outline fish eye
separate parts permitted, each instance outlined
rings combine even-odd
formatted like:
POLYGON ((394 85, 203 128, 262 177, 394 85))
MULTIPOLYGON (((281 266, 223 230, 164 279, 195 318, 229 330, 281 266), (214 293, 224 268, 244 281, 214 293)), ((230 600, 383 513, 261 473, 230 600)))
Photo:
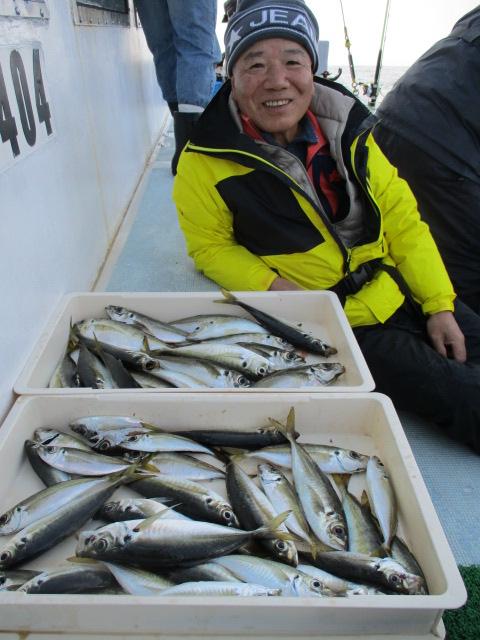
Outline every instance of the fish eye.
POLYGON ((315 588, 321 588, 322 586, 321 582, 318 580, 314 579, 312 582, 312 586, 315 588))
POLYGON ((224 519, 229 520, 231 520, 233 516, 232 512, 227 510, 228 511, 224 511, 223 515, 224 519))
POLYGON ((333 528, 333 532, 337 537, 342 538, 345 536, 345 530, 342 526, 338 525, 333 528))
POLYGON ((277 549, 277 550, 281 551, 285 551, 285 550, 287 547, 286 543, 284 541, 280 540, 278 540, 275 545, 277 549))
POLYGON ((53 446, 47 446, 46 448, 46 452, 52 454, 55 452, 56 448, 53 446))
POLYGON ((110 446, 110 444, 107 440, 103 440, 96 448, 102 451, 103 451, 107 450, 110 446))
POLYGON ((140 437, 139 435, 130 435, 132 436, 128 436, 126 440, 129 442, 133 442, 137 441, 140 437))
POLYGON ((2 526, 8 523, 10 519, 11 515, 7 513, 4 513, 0 518, 0 526, 2 526))
POLYGON ((334 455, 338 456, 341 453, 340 450, 336 449, 334 452, 334 455))
POLYGON ((244 362, 241 363, 242 368, 246 368, 248 365, 248 363, 244 361, 244 362))
POLYGON ((0 556, 0 560, 1 562, 5 562, 11 560, 12 556, 11 552, 9 551, 3 551, 1 555, 0 556))
POLYGON ((144 366, 147 371, 150 371, 154 369, 155 367, 155 362, 151 361, 147 361, 149 362, 144 363, 144 366))
POLYGON ((266 375, 267 371, 265 367, 260 367, 258 370, 258 374, 261 375, 266 375))
POLYGON ((355 451, 351 450, 353 451, 350 451, 350 457, 354 459, 360 459, 360 455, 355 451))
POLYGON ((129 313, 128 316, 129 319, 134 319, 135 317, 133 313, 129 313))
POLYGON ((399 576, 396 574, 392 574, 389 579, 390 582, 395 585, 399 584, 401 580, 399 576))
POLYGON ((96 550, 101 552, 106 550, 108 546, 108 545, 105 539, 101 538, 95 543, 95 548, 96 550))

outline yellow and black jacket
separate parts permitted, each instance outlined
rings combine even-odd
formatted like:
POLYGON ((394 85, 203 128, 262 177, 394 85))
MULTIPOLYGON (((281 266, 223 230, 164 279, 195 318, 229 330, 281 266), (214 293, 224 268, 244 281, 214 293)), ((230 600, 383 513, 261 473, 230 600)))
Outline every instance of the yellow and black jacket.
MULTIPOLYGON (((375 260, 396 268, 425 315, 453 309, 454 292, 440 256, 427 226, 420 220, 415 200, 405 181, 399 178, 376 144, 370 131, 360 129, 369 111, 341 85, 317 79, 311 108, 330 144, 330 151, 346 184, 350 214, 342 221, 333 225, 323 210, 301 162, 292 154, 280 147, 253 140, 243 133, 230 93, 230 84, 226 83, 203 113, 179 161, 173 195, 189 253, 198 269, 220 285, 230 290, 267 290, 278 275, 294 282, 306 289, 329 289, 366 263, 375 260)), ((403 303, 404 295, 391 272, 378 268, 358 292, 347 296, 344 307, 352 327, 386 321, 403 303)))

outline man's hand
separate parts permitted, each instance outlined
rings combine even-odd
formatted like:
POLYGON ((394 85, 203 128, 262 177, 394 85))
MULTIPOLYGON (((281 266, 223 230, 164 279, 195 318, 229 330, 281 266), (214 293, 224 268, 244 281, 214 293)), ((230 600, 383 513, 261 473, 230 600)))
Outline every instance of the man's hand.
POLYGON ((270 286, 269 291, 278 291, 299 290, 303 289, 293 282, 281 277, 277 277, 270 286))
POLYGON ((434 348, 441 355, 447 357, 451 355, 457 362, 465 362, 467 357, 464 336, 459 327, 452 312, 448 311, 444 311, 431 315, 427 321, 427 332, 434 348))

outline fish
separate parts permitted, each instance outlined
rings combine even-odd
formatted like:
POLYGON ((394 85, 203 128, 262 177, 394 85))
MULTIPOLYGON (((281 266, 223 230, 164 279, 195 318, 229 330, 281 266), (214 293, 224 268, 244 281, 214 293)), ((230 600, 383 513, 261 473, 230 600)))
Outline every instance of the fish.
POLYGON ((39 571, 23 569, 0 571, 0 591, 15 591, 24 584, 40 573, 39 571))
POLYGON ((58 509, 27 526, 8 540, 6 544, 0 548, 0 569, 7 569, 20 563, 33 558, 53 547, 61 541, 82 527, 85 523, 112 494, 119 485, 123 484, 128 476, 124 474, 117 474, 117 476, 104 478, 90 490, 58 509))
POLYGON ((114 305, 108 305, 105 308, 107 314, 111 320, 134 326, 149 335, 154 337, 163 342, 174 344, 186 342, 188 333, 184 330, 180 329, 169 323, 165 323, 151 317, 123 307, 114 305))
POLYGON ((260 324, 244 317, 225 314, 205 314, 176 320, 169 323, 177 328, 187 331, 189 339, 197 340, 201 341, 247 333, 257 333, 266 334, 267 332, 260 324))
POLYGON ((79 563, 71 563, 67 566, 47 570, 37 575, 27 582, 22 585, 17 591, 30 594, 66 594, 89 593, 100 591, 109 588, 114 587, 117 583, 110 570, 101 563, 93 562, 92 561, 79 563))
MULTIPOLYGON (((226 479, 227 494, 242 527, 246 529, 252 529, 264 526, 279 514, 270 502, 266 495, 261 491, 242 468, 232 460, 227 466, 226 479)), ((278 539, 274 538, 263 539, 258 542, 266 548, 273 558, 294 566, 298 563, 298 554, 294 543, 283 536, 278 539)), ((287 533, 287 527, 283 523, 278 529, 287 533)))
POLYGON ((242 333, 228 336, 223 336, 206 340, 205 342, 211 343, 220 342, 226 344, 230 344, 243 343, 247 344, 251 343, 258 344, 267 345, 287 350, 294 350, 294 347, 285 340, 272 334, 264 333, 242 333))
POLYGON ((100 357, 110 372, 113 380, 119 389, 141 388, 140 386, 133 377, 119 358, 105 351, 98 347, 100 357))
MULTIPOLYGON (((107 347, 112 346, 116 349, 120 349, 130 352, 145 352, 145 342, 146 334, 142 331, 133 326, 107 319, 96 319, 92 318, 76 323, 73 329, 81 341, 88 339, 101 346, 102 349, 108 351, 107 347)), ((160 348, 166 345, 165 343, 152 336, 148 336, 148 341, 150 348, 160 348)))
POLYGON ((382 558, 344 551, 319 552, 311 563, 344 579, 368 583, 398 594, 413 595, 422 595, 423 581, 419 576, 410 573, 401 565, 390 557, 382 558))
POLYGON ((149 458, 148 462, 149 468, 156 468, 158 473, 164 473, 168 475, 177 475, 195 481, 205 481, 217 479, 223 479, 225 476, 225 471, 204 461, 187 454, 175 452, 159 453, 149 458))
POLYGON ((50 428, 40 427, 35 430, 33 435, 34 441, 38 442, 41 444, 46 445, 50 444, 54 446, 61 446, 82 449, 80 450, 90 451, 91 447, 80 439, 66 433, 50 428))
MULTIPOLYGON (((268 374, 272 371, 271 366, 267 358, 236 344, 214 343, 202 342, 186 346, 170 347, 167 344, 162 347, 150 348, 149 355, 154 356, 160 356, 167 354, 174 356, 184 356, 204 360, 211 361, 229 369, 233 369, 244 373, 250 377, 257 379, 268 374)), ((152 370, 155 375, 159 375, 158 371, 152 370)))
POLYGON ((292 466, 292 472, 295 488, 306 519, 316 537, 323 543, 335 549, 346 550, 348 543, 348 532, 345 518, 340 500, 327 475, 322 472, 308 453, 290 434, 294 427, 294 408, 292 407, 287 418, 285 434, 291 443, 292 466))
POLYGON ((220 495, 196 482, 173 476, 162 474, 148 474, 132 484, 131 488, 146 497, 155 498, 159 497, 169 499, 177 503, 176 509, 181 513, 190 517, 202 519, 207 521, 234 527, 238 527, 239 523, 236 515, 231 505, 220 495))
POLYGON ((277 347, 273 347, 269 345, 264 345, 256 343, 250 343, 238 342, 237 344, 261 355, 267 358, 269 361, 273 370, 281 370, 303 365, 306 364, 306 359, 293 350, 282 349, 277 347))
POLYGON ((389 475, 382 461, 376 456, 372 456, 367 464, 366 475, 366 489, 371 509, 379 523, 383 538, 384 548, 389 551, 394 534, 395 535, 397 527, 397 510, 396 499, 389 475))
POLYGON ((110 562, 102 562, 105 567, 115 578, 126 593, 133 595, 144 596, 159 595, 169 587, 174 586, 174 582, 157 574, 137 568, 125 566, 110 562))
POLYGON ((90 442, 96 443, 105 432, 118 431, 122 431, 126 433, 135 432, 141 433, 145 431, 161 431, 160 427, 132 417, 126 416, 84 416, 70 421, 69 426, 71 430, 85 438, 90 442))
POLYGON ((424 574, 419 564, 407 545, 402 539, 395 535, 391 543, 390 552, 391 557, 411 573, 420 577, 423 582, 422 586, 424 594, 428 594, 427 582, 424 574))
POLYGON ((341 375, 345 372, 345 367, 340 363, 318 363, 292 367, 285 370, 276 371, 258 381, 253 384, 253 388, 288 388, 309 387, 324 386, 333 383, 341 375))
POLYGON ((56 511, 69 503, 78 499, 91 491, 95 491, 98 486, 103 486, 104 482, 100 479, 80 478, 59 483, 37 492, 17 503, 0 516, 0 536, 15 534, 44 517, 56 511))
POLYGON ((370 509, 368 505, 363 505, 351 494, 346 489, 342 497, 342 504, 348 528, 348 551, 374 556, 380 557, 384 555, 382 547, 382 537, 376 522, 372 516, 370 509))
POLYGON ((242 372, 237 371, 233 369, 228 369, 213 362, 179 356, 165 356, 156 358, 161 368, 152 375, 161 375, 165 368, 173 371, 177 371, 193 377, 208 386, 214 388, 247 387, 251 386, 252 381, 242 372))
POLYGON ((81 344, 78 362, 78 371, 82 387, 89 387, 97 389, 114 389, 119 387, 113 378, 109 368, 103 362, 100 357, 92 352, 83 344, 81 344))
MULTIPOLYGON (((247 430, 221 429, 201 429, 176 431, 176 435, 183 435, 210 447, 230 447, 246 449, 253 449, 287 442, 283 432, 275 425, 268 425, 247 430)), ((295 437, 300 436, 296 432, 295 437)), ((290 451, 289 444, 288 451, 290 451)))
POLYGON ((36 449, 40 458, 46 463, 55 468, 70 474, 75 474, 87 476, 100 476, 119 472, 128 469, 130 465, 122 459, 100 454, 94 452, 65 447, 58 447, 36 443, 31 446, 29 441, 28 445, 36 449))
POLYGON ((282 596, 307 597, 329 595, 318 580, 286 564, 268 559, 251 556, 232 554, 213 559, 213 563, 217 564, 228 570, 236 577, 245 582, 251 582, 280 590, 282 596))
MULTIPOLYGON (((325 473, 333 474, 358 473, 365 470, 370 457, 355 451, 333 446, 320 444, 302 443, 302 446, 312 458, 320 469, 325 473)), ((290 445, 274 445, 244 454, 247 457, 251 457, 260 459, 282 468, 291 469, 291 449, 290 445)))
POLYGON ((277 589, 271 589, 258 585, 246 583, 220 582, 214 582, 209 581, 205 582, 189 582, 170 587, 161 594, 166 597, 177 596, 199 596, 203 597, 208 596, 218 597, 220 596, 253 597, 264 596, 279 596, 281 592, 277 589))
POLYGON ((200 453, 214 455, 212 451, 206 447, 188 438, 171 433, 151 433, 141 433, 129 435, 119 443, 120 447, 127 450, 142 451, 154 453, 155 452, 183 452, 200 453))
POLYGON ((165 504, 161 499, 149 498, 124 498, 106 502, 99 510, 97 514, 99 518, 112 522, 145 519, 154 515, 164 516, 173 519, 177 519, 189 520, 188 516, 183 515, 165 504))
POLYGON ((75 555, 111 562, 119 562, 123 564, 129 564, 155 571, 206 560, 230 553, 253 539, 280 535, 276 528, 285 518, 283 514, 266 525, 251 531, 244 530, 208 522, 165 519, 154 516, 135 525, 136 521, 114 523, 93 531, 82 531, 79 536, 75 555))
MULTIPOLYGON (((145 352, 147 336, 143 333, 143 339, 142 348, 138 350, 124 346, 119 346, 114 342, 115 336, 107 336, 103 341, 96 336, 89 338, 84 335, 80 337, 81 343, 92 349, 101 349, 102 353, 111 355, 130 367, 134 367, 141 372, 148 372, 159 366, 153 358, 145 352)), ((120 336, 121 340, 124 337, 120 336)))
POLYGON ((343 579, 310 564, 299 563, 298 569, 307 574, 315 578, 322 583, 324 589, 331 592, 332 596, 346 597, 356 595, 368 595, 372 593, 376 594, 381 593, 377 588, 366 585, 359 584, 343 579))
POLYGON ((68 388, 80 386, 80 381, 78 376, 77 365, 69 353, 66 353, 55 369, 49 381, 48 386, 50 388, 68 388))
POLYGON ((312 542, 310 528, 305 518, 296 493, 293 487, 283 473, 266 463, 258 465, 259 478, 261 485, 266 495, 269 499, 278 514, 289 510, 290 514, 285 521, 285 525, 290 532, 311 546, 312 542))
POLYGON ((38 443, 31 440, 26 440, 24 443, 24 450, 31 465, 38 477, 43 481, 46 486, 51 486, 72 479, 73 475, 52 467, 41 459, 37 445, 38 443))
POLYGON ((320 339, 316 338, 305 332, 300 331, 299 329, 276 318, 239 300, 231 292, 221 289, 225 299, 214 301, 220 303, 238 305, 253 316, 259 323, 266 328, 268 332, 281 337, 296 347, 309 352, 318 354, 325 357, 335 354, 337 350, 320 339))

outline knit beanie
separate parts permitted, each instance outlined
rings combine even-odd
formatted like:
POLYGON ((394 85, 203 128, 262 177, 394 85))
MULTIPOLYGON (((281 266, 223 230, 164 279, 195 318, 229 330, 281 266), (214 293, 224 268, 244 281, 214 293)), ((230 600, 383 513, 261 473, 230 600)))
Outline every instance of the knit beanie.
POLYGON ((237 4, 237 10, 229 21, 225 34, 225 50, 227 75, 231 76, 234 65, 241 54, 259 40, 271 38, 282 38, 297 42, 305 48, 311 57, 313 71, 316 71, 318 64, 318 51, 319 29, 315 16, 302 0, 239 0, 237 4))

